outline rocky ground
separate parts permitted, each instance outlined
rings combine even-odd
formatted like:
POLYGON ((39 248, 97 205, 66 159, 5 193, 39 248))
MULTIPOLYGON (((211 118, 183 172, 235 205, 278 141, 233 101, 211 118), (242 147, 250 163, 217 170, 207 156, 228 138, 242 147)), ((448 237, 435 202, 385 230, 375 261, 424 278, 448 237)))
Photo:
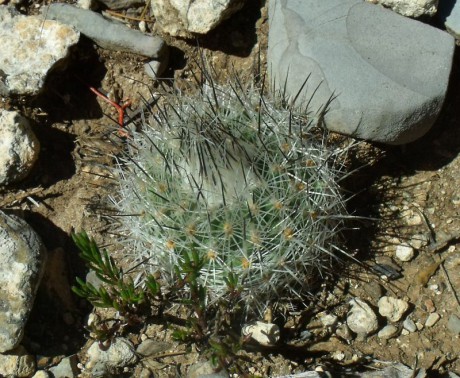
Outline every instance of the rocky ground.
MULTIPOLYGON (((343 274, 328 279, 306 310, 291 315, 286 327, 299 326, 306 332, 302 347, 280 345, 272 348, 252 348, 242 353, 242 370, 250 374, 274 377, 313 369, 358 371, 386 366, 384 362, 400 362, 410 367, 426 369, 430 376, 447 376, 447 371, 460 373, 459 347, 460 321, 460 259, 458 255, 460 187, 459 168, 460 135, 458 131, 460 94, 460 62, 457 51, 446 102, 441 115, 430 133, 415 143, 400 147, 388 147, 360 143, 351 165, 361 167, 345 189, 356 194, 348 204, 353 214, 368 218, 356 224, 360 231, 349 233, 349 247, 360 264, 350 261, 344 264, 343 274), (371 335, 352 333, 345 325, 351 307, 356 312, 365 308, 364 318, 376 320, 376 328, 371 335), (394 308, 385 310, 382 297, 398 298, 394 308), (349 302, 358 297, 370 305, 369 309, 349 302)), ((117 195, 106 174, 120 145, 114 109, 96 97, 76 77, 121 99, 130 98, 135 108, 156 89, 157 84, 143 72, 144 57, 105 50, 82 38, 67 69, 50 77, 42 94, 29 102, 4 101, 1 106, 8 109, 19 109, 34 121, 33 128, 41 144, 40 158, 31 174, 22 182, 0 189, 0 208, 21 216, 39 233, 49 252, 46 270, 22 343, 29 352, 37 357, 37 368, 48 369, 70 356, 74 367, 82 368, 87 360, 87 351, 92 343, 84 326, 91 307, 69 291, 77 276, 84 276, 85 270, 70 236, 73 231, 85 230, 110 249, 113 238, 107 231, 107 210, 104 204, 108 195, 117 195)), ((207 36, 194 40, 162 36, 172 48, 169 67, 164 76, 179 79, 188 79, 196 67, 199 50, 214 66, 221 81, 236 67, 244 79, 249 80, 265 62, 268 29, 267 6, 264 1, 253 1, 207 36)), ((184 375, 190 365, 198 360, 198 352, 172 341, 168 332, 158 324, 147 324, 126 336, 136 346, 148 337, 157 341, 151 356, 129 366, 118 376, 149 376, 170 377, 184 375)), ((35 13, 42 4, 38 0, 23 4, 24 13, 35 13)), ((101 316, 111 316, 106 311, 101 316)))

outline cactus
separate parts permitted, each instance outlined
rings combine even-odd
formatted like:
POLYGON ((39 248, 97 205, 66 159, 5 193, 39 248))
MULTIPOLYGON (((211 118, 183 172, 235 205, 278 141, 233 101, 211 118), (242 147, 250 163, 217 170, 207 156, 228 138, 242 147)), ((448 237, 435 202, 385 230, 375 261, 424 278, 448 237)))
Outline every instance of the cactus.
POLYGON ((225 85, 215 84, 208 76, 207 83, 191 94, 167 93, 138 133, 133 131, 129 150, 119 168, 119 190, 113 200, 120 212, 128 215, 119 218, 125 252, 144 273, 159 272, 163 280, 173 285, 176 267, 191 250, 206 258, 199 278, 206 287, 211 300, 224 299, 228 291, 229 277, 237 277, 241 296, 247 311, 262 312, 268 303, 283 298, 302 297, 341 254, 340 237, 347 216, 344 200, 338 183, 343 172, 342 162, 343 148, 327 146, 323 132, 318 132, 317 119, 286 105, 281 95, 267 96, 255 85, 244 87, 237 78, 225 85))

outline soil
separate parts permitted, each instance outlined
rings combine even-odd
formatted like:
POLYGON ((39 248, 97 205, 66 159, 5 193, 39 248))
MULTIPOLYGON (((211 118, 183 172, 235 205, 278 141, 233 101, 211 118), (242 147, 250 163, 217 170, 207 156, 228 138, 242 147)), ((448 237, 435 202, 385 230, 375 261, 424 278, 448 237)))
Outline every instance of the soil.
MULTIPOLYGON (((273 377, 323 366, 327 370, 354 370, 379 367, 379 360, 426 368, 432 376, 441 376, 448 371, 460 373, 459 338, 446 328, 451 314, 460 315, 460 259, 457 250, 460 239, 460 157, 460 134, 457 129, 460 119, 460 59, 457 48, 450 85, 442 113, 429 134, 413 144, 399 147, 378 146, 361 142, 353 158, 352 166, 360 168, 345 188, 355 195, 349 202, 350 211, 363 219, 356 223, 357 230, 348 234, 348 247, 360 263, 349 261, 344 263, 341 275, 328 279, 303 312, 290 314, 285 330, 294 323, 299 329, 312 331, 313 339, 297 349, 286 344, 271 349, 256 348, 243 352, 243 369, 250 374, 273 377), (385 294, 407 300, 411 304, 410 313, 420 329, 412 333, 400 332, 397 337, 385 340, 373 335, 365 339, 355 338, 348 340, 321 326, 315 313, 325 312, 337 315, 341 323, 345 321, 351 297, 361 297, 377 310, 377 302, 385 294), (396 245, 416 243, 416 257, 408 262, 402 262, 395 258, 396 245), (401 274, 393 280, 372 270, 374 265, 391 267, 401 274), (437 312, 441 319, 431 327, 423 326, 430 312, 437 312)), ((84 327, 86 317, 93 308, 71 293, 76 276, 84 277, 86 272, 70 235, 75 231, 85 230, 103 245, 109 247, 114 242, 106 221, 105 202, 114 189, 108 168, 122 145, 116 122, 117 114, 111 106, 95 97, 87 85, 101 89, 117 100, 130 98, 134 110, 159 86, 143 73, 144 57, 100 49, 83 37, 66 67, 50 75, 44 90, 37 98, 24 101, 4 99, 2 107, 19 110, 33 120, 33 128, 41 143, 40 158, 29 178, 15 185, 0 189, 0 209, 23 216, 41 236, 49 252, 47 267, 26 331, 23 343, 29 351, 37 355, 38 367, 50 367, 64 356, 77 354, 81 361, 85 361, 85 351, 91 341, 84 327)), ((214 65, 218 81, 223 81, 236 67, 243 79, 249 80, 264 67, 268 28, 266 3, 262 1, 248 1, 246 7, 206 36, 191 41, 162 35, 171 47, 170 65, 165 77, 187 79, 196 71, 198 51, 214 65)), ((141 329, 144 335, 161 336, 167 344, 166 350, 183 351, 183 355, 162 357, 150 363, 149 368, 158 377, 182 376, 190 364, 198 360, 198 353, 171 341, 170 334, 158 325, 152 324, 141 329)), ((123 376, 137 376, 147 367, 139 365, 124 371, 123 376)), ((26 13, 36 13, 38 1, 30 1, 21 8, 26 13)), ((140 331, 130 333, 130 339, 137 344, 140 340, 140 331)), ((395 324, 401 330, 402 321, 395 324)))

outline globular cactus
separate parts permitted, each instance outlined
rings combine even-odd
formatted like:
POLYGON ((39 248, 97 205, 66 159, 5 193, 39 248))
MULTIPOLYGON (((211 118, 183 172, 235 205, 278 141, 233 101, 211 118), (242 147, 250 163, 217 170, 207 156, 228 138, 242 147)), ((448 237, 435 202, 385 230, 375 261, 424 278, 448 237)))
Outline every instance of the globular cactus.
POLYGON ((207 260, 200 277, 212 300, 225 298, 227 291, 226 277, 231 273, 239 279, 242 300, 246 303, 248 311, 262 312, 267 304, 280 298, 301 297, 342 252, 340 235, 347 217, 344 200, 338 182, 343 172, 340 162, 344 150, 337 147, 328 147, 314 120, 305 113, 283 105, 281 96, 266 96, 254 85, 244 88, 239 79, 225 85, 218 85, 211 80, 192 94, 170 94, 165 96, 139 132, 133 132, 128 155, 119 172, 120 187, 115 202, 119 210, 128 216, 120 217, 125 251, 145 273, 160 272, 163 280, 173 284, 175 267, 185 254, 194 251, 207 260))

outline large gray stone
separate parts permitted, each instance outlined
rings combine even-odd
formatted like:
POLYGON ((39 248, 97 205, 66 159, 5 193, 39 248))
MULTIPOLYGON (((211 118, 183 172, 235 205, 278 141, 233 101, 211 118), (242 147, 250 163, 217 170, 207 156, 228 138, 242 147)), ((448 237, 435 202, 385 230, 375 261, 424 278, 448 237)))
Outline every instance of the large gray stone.
POLYGON ((23 331, 34 302, 35 296, 44 269, 45 248, 37 234, 25 221, 15 216, 9 216, 0 211, 0 353, 11 350, 20 344, 23 335, 23 331))
POLYGON ((12 7, 0 5, 0 95, 10 96, 15 95, 36 95, 41 89, 50 69, 67 57, 70 47, 79 41, 79 33, 69 27, 54 21, 44 21, 40 16, 26 16, 22 15, 12 7))
POLYGON ((79 8, 68 4, 60 3, 54 3, 46 7, 44 11, 47 19, 56 20, 64 24, 72 26, 86 36, 91 39, 102 48, 138 54, 157 59, 165 57, 167 47, 163 40, 157 36, 148 35, 136 30, 131 29, 121 23, 112 21, 93 11, 79 8))
POLYGON ((269 34, 268 65, 270 77, 275 89, 282 90, 293 100, 297 93, 301 92, 295 104, 309 104, 309 108, 318 118, 327 105, 327 111, 324 116, 325 126, 331 130, 359 138, 391 144, 404 144, 415 140, 425 134, 432 126, 438 115, 445 97, 451 68, 454 49, 454 39, 445 32, 404 17, 384 8, 358 0, 271 0, 269 6, 270 30, 269 34))
POLYGON ((460 1, 454 0, 442 0, 439 5, 439 15, 440 19, 444 22, 446 29, 456 38, 460 39, 460 1))

